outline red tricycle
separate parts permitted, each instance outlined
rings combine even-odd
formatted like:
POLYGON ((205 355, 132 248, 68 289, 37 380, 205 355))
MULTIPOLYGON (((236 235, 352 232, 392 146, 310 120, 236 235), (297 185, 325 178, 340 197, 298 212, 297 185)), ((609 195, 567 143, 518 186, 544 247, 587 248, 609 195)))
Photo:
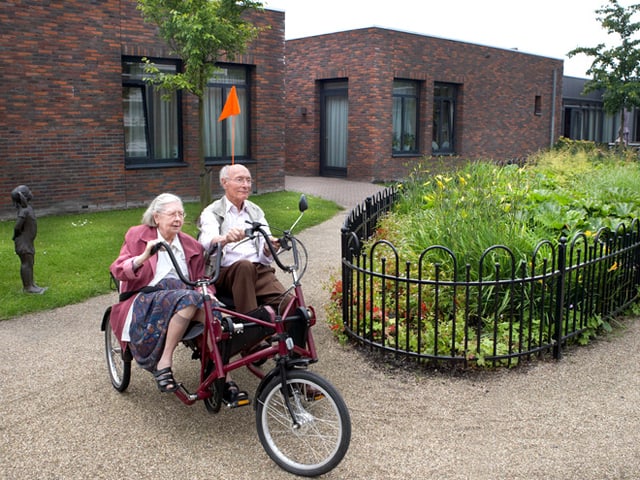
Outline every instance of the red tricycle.
MULTIPOLYGON (((275 463, 288 472, 304 476, 319 476, 335 468, 347 453, 351 436, 351 422, 347 406, 338 391, 324 378, 307 368, 318 360, 311 328, 317 323, 313 307, 306 305, 300 281, 306 269, 308 258, 306 248, 291 232, 308 208, 306 198, 302 194, 299 204, 300 215, 290 229, 282 231, 278 251, 267 241, 276 264, 293 278, 290 300, 276 311, 268 306, 261 307, 262 315, 239 314, 224 298, 220 304, 208 293, 219 273, 221 255, 212 254, 209 260, 210 268, 204 278, 191 281, 180 275, 183 282, 202 293, 206 307, 206 322, 193 322, 181 341, 193 351, 192 357, 200 362, 199 384, 195 392, 189 392, 182 383, 174 393, 184 404, 191 405, 201 399, 209 413, 218 413, 224 402, 223 391, 227 374, 244 366, 261 380, 254 395, 257 432, 262 446, 275 463), (264 370, 264 363, 272 358, 276 365, 268 371, 264 370)), ((110 327, 110 307, 103 316, 101 328, 105 335, 106 358, 112 385, 120 392, 124 392, 130 383, 132 356, 127 344, 116 337, 110 327)), ((246 230, 248 240, 260 234, 268 240, 269 232, 260 223, 254 222, 246 230)), ((177 261, 168 245, 160 243, 157 248, 165 248, 175 266, 177 261)))

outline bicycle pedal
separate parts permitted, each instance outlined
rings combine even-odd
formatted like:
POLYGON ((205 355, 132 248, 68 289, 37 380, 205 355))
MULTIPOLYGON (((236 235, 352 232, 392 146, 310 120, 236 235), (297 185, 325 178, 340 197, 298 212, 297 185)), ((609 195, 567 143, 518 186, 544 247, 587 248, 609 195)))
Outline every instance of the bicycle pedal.
POLYGON ((304 397, 306 401, 317 401, 322 399, 326 397, 325 396, 321 391, 317 390, 314 388, 308 388, 305 393, 304 397))
POLYGON ((326 397, 325 396, 324 394, 320 392, 317 392, 311 395, 308 395, 308 400, 311 401, 317 401, 322 399, 326 397))
POLYGON ((251 403, 250 399, 247 397, 245 398, 239 398, 237 399, 233 402, 226 402, 225 400, 225 404, 229 409, 250 405, 251 403))

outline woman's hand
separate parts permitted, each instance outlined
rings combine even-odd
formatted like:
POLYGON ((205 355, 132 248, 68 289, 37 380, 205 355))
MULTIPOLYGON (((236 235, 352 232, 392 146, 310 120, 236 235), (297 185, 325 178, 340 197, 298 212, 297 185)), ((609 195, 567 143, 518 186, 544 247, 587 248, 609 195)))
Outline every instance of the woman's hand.
POLYGON ((146 256, 145 260, 152 256, 152 251, 155 246, 163 240, 158 239, 154 239, 147 242, 145 250, 142 255, 146 256))
POLYGON ((146 247, 143 253, 133 259, 133 264, 134 270, 140 268, 145 261, 151 257, 153 248, 162 240, 156 239, 147 242, 146 247))

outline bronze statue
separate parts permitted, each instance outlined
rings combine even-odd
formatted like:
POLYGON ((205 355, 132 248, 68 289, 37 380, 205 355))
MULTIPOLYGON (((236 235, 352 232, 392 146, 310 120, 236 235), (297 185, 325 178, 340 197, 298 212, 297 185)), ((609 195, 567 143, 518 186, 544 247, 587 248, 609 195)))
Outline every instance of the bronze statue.
POLYGON ((26 185, 20 185, 11 192, 11 197, 14 205, 18 210, 16 223, 14 227, 13 239, 15 246, 15 252, 19 256, 21 263, 20 273, 23 285, 23 291, 27 293, 43 294, 46 289, 35 285, 33 271, 35 253, 34 242, 37 232, 37 225, 35 213, 30 203, 33 198, 31 191, 26 185))

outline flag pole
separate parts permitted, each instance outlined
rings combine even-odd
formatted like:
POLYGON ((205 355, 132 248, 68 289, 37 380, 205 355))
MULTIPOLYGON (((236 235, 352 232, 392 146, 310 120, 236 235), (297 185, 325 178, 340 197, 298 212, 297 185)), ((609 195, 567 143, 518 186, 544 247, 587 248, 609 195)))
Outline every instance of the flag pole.
POLYGON ((232 123, 231 124, 231 160, 232 166, 235 162, 235 116, 241 113, 241 111, 236 90, 235 85, 230 88, 229 95, 223 107, 223 109, 218 119, 219 122, 231 116, 232 123))

